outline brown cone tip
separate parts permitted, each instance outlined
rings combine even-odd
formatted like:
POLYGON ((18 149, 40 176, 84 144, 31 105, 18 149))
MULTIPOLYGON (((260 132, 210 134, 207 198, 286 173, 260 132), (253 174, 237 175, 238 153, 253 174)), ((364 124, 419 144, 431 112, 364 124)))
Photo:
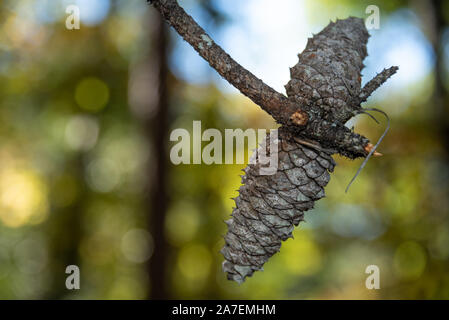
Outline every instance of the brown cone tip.
MULTIPOLYGON (((374 147, 375 146, 371 143, 368 143, 364 148, 364 149, 367 153, 371 152, 371 151, 374 147)), ((378 157, 383 156, 383 154, 379 152, 375 151, 373 154, 373 156, 378 157)))

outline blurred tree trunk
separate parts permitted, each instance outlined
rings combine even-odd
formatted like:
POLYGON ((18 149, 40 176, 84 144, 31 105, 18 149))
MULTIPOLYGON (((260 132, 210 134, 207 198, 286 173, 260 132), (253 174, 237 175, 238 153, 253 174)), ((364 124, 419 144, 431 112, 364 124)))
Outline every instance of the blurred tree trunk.
POLYGON ((443 0, 433 0, 430 2, 431 10, 428 23, 433 24, 430 29, 433 34, 430 36, 436 57, 435 72, 435 86, 433 98, 435 107, 434 122, 438 129, 439 133, 443 140, 443 145, 445 146, 446 154, 445 152, 446 160, 449 156, 449 123, 447 113, 447 103, 448 93, 445 84, 446 75, 444 63, 444 44, 443 33, 446 26, 446 22, 444 16, 443 0))
POLYGON ((149 229, 153 237, 154 243, 154 252, 149 262, 148 268, 150 284, 149 299, 165 299, 169 298, 166 280, 168 245, 165 237, 164 228, 168 200, 167 193, 167 174, 168 164, 167 149, 169 124, 168 117, 168 109, 169 107, 167 89, 167 77, 168 73, 167 60, 168 48, 167 33, 164 22, 158 14, 152 15, 150 36, 151 38, 151 49, 149 58, 151 66, 151 72, 157 73, 152 78, 158 80, 153 85, 158 85, 158 94, 152 106, 148 106, 154 111, 153 116, 146 120, 145 127, 147 131, 149 141, 152 141, 152 149, 154 153, 153 160, 149 169, 150 176, 149 180, 150 184, 148 189, 150 193, 147 198, 147 203, 149 219, 149 229))
MULTIPOLYGON (((52 214, 52 218, 47 220, 46 230, 49 241, 51 254, 50 256, 54 258, 54 263, 50 264, 55 267, 52 273, 53 278, 49 289, 43 298, 55 300, 62 299, 71 294, 76 294, 77 290, 71 291, 66 288, 66 280, 69 275, 65 273, 66 267, 70 265, 76 265, 81 269, 79 249, 83 234, 81 225, 84 208, 88 196, 86 183, 84 179, 84 171, 83 154, 80 153, 75 156, 67 168, 77 180, 76 182, 80 193, 78 194, 75 202, 66 208, 56 209, 52 214)), ((81 287, 82 285, 82 270, 80 270, 81 276, 81 287)))

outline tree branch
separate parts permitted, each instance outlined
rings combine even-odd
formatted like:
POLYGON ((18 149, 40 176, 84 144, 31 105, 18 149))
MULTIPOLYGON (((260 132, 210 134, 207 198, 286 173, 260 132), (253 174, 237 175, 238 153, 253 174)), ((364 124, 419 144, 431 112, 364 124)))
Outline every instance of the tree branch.
POLYGON ((380 73, 378 74, 365 85, 361 91, 359 96, 360 102, 361 103, 366 101, 368 97, 384 83, 393 75, 397 72, 398 68, 397 66, 394 66, 387 69, 385 69, 380 73))
POLYGON ((278 122, 282 124, 291 123, 301 126, 306 124, 308 119, 307 113, 301 110, 298 105, 266 84, 231 58, 223 49, 214 42, 211 38, 178 4, 176 0, 149 0, 167 21, 180 35, 187 42, 224 78, 232 85, 271 115, 278 122))

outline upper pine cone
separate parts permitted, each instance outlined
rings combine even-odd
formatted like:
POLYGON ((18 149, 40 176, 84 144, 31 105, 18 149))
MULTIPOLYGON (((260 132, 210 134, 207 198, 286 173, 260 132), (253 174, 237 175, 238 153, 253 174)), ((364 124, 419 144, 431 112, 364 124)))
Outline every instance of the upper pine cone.
POLYGON ((333 21, 320 32, 308 40, 307 45, 303 52, 298 55, 299 59, 298 63, 290 69, 291 79, 286 86, 287 95, 295 100, 301 107, 312 109, 311 116, 316 115, 320 119, 326 119, 345 123, 353 114, 353 110, 359 108, 359 94, 361 90, 361 72, 364 66, 363 61, 367 55, 366 45, 369 35, 362 19, 351 17, 344 20, 333 21))

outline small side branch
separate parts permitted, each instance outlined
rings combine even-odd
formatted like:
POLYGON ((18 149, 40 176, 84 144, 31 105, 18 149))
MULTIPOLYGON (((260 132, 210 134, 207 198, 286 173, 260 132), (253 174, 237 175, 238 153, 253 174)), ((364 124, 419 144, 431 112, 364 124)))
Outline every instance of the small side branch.
POLYGON ((292 122, 298 125, 306 125, 308 118, 307 113, 303 111, 292 101, 266 84, 231 58, 223 49, 214 42, 211 38, 178 4, 176 0, 151 0, 150 2, 179 34, 186 41, 224 78, 232 85, 271 115, 277 121, 282 124, 288 123, 292 114, 297 113, 297 118, 301 119, 301 121, 292 122))
POLYGON ((393 75, 397 72, 398 68, 397 66, 392 66, 391 68, 385 69, 380 73, 378 74, 365 85, 361 91, 359 96, 360 102, 361 103, 366 101, 368 97, 384 83, 393 75))

